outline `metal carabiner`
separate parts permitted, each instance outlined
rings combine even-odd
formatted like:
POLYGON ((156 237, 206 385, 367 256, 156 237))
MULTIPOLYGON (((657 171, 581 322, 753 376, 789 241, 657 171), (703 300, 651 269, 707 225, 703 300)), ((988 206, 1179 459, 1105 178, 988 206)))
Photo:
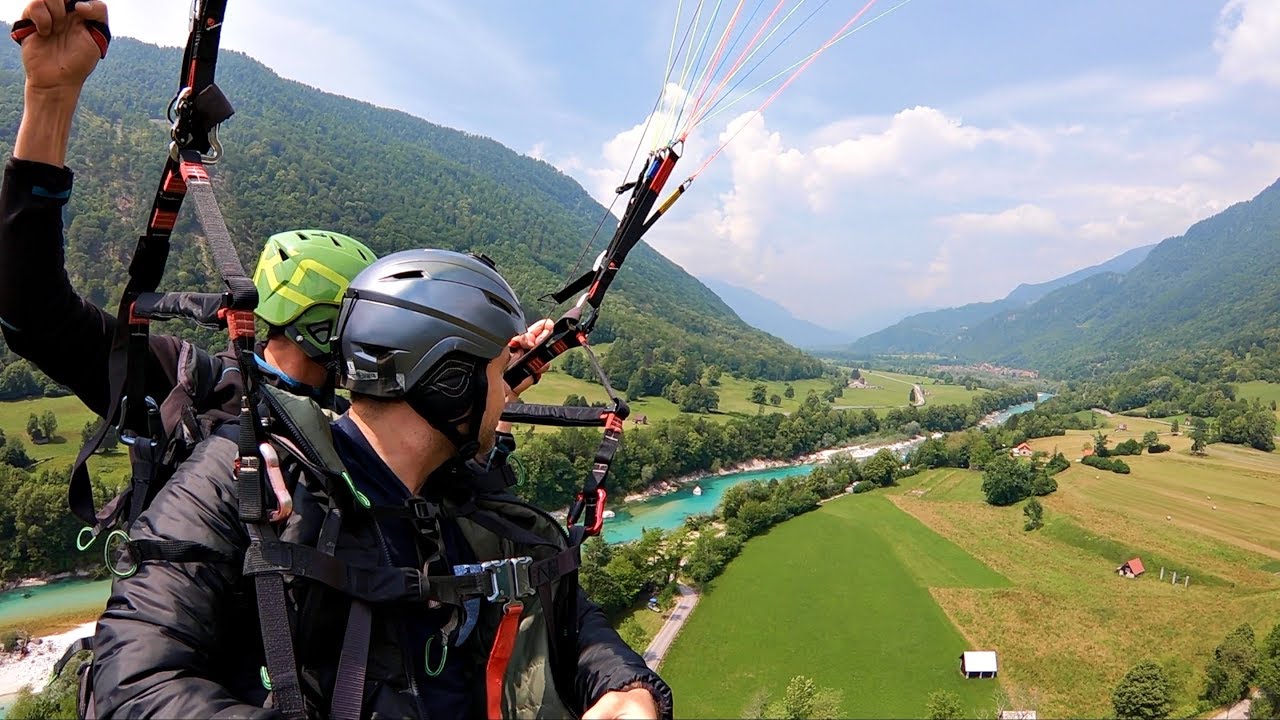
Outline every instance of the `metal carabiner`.
POLYGON ((277 503, 277 509, 272 511, 269 516, 269 521, 275 523, 287 519, 292 514, 293 504, 291 494, 284 479, 278 455, 269 443, 264 442, 259 445, 259 451, 262 457, 265 473, 268 479, 277 503))

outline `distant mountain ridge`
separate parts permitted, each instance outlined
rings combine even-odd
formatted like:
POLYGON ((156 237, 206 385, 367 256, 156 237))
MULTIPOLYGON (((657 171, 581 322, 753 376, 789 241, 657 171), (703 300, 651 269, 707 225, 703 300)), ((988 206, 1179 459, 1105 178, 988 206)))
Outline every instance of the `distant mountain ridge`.
POLYGON ((1055 279, 1035 284, 1020 284, 1004 298, 995 301, 972 303, 957 307, 912 315, 889 327, 861 338, 850 345, 848 350, 851 354, 866 355, 905 353, 948 353, 964 332, 1004 313, 1012 313, 1029 306, 1061 288, 1069 286, 1091 277, 1106 273, 1125 274, 1142 262, 1156 245, 1152 244, 1129 250, 1105 262, 1079 270, 1055 279))
POLYGON ((1255 196, 1191 226, 1185 234, 1162 241, 1127 273, 1104 272, 1057 290, 1021 310, 999 314, 967 332, 948 348, 957 355, 1072 375, 1086 373, 1099 363, 1127 362, 1171 352, 1201 347, 1229 350, 1280 334, 1280 184, 1278 180, 1255 196))
POLYGON ((798 347, 809 348, 836 345, 849 340, 848 335, 797 317, 782 305, 753 291, 713 278, 699 278, 709 288, 746 323, 798 347))

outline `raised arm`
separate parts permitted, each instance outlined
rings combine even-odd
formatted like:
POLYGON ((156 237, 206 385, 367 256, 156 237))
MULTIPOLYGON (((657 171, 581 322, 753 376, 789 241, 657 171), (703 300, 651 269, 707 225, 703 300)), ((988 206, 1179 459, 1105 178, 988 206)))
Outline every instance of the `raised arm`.
MULTIPOLYGON (((65 268, 62 213, 72 190, 73 174, 64 166, 72 121, 83 84, 99 59, 100 50, 84 24, 86 20, 106 21, 106 6, 101 2, 82 2, 69 15, 60 0, 38 0, 29 4, 22 17, 35 21, 36 32, 23 40, 22 51, 26 76, 23 114, 12 159, 6 163, 0 195, 0 327, 10 348, 59 383, 71 389, 92 410, 102 416, 109 411, 108 359, 115 329, 115 318, 75 294, 65 268)), ((163 399, 176 380, 178 342, 172 337, 154 337, 151 343, 153 364, 147 372, 157 402, 163 399)))

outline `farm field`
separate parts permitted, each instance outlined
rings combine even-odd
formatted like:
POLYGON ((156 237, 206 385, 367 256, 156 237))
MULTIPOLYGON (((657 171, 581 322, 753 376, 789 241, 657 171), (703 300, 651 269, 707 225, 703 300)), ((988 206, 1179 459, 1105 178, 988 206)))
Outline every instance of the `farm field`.
POLYGON ((982 391, 970 391, 961 386, 936 384, 933 378, 866 369, 860 371, 869 385, 876 386, 868 389, 846 389, 843 397, 836 401, 836 407, 861 407, 886 408, 907 406, 911 384, 919 383, 924 390, 927 404, 947 404, 968 403, 982 391))
POLYGON ((1221 637, 1240 622, 1250 622, 1261 636, 1280 620, 1280 463, 1280 456, 1234 446, 1210 445, 1207 458, 1191 457, 1188 438, 1169 436, 1168 427, 1152 421, 1114 417, 1129 430, 1105 429, 1111 444, 1155 428, 1174 450, 1166 454, 1125 457, 1132 474, 1120 475, 1074 463, 1091 433, 1071 431, 1067 436, 1030 441, 1035 450, 1061 448, 1074 465, 1057 476, 1060 490, 1044 499, 1046 527, 1025 533, 1020 506, 996 508, 982 502, 981 473, 954 469, 932 470, 908 479, 891 493, 892 502, 1009 579, 1014 587, 995 593, 953 588, 933 591, 944 611, 975 647, 990 647, 1000 652, 1002 684, 1016 705, 1034 706, 1047 716, 1102 716, 1111 713, 1110 693, 1127 668, 1150 657, 1171 670, 1177 685, 1177 715, 1197 713, 1196 698, 1203 685, 1203 668, 1221 637), (1135 555, 1143 560, 1149 572, 1134 581, 1118 577, 1113 569, 1135 555), (1160 581, 1160 568, 1179 572, 1179 585, 1160 581))
MULTIPOLYGON (((74 461, 81 447, 81 433, 86 423, 98 417, 73 396, 55 398, 43 398, 31 400, 0 402, 0 428, 7 438, 21 438, 29 456, 39 463, 35 468, 69 468, 74 461), (48 410, 53 411, 59 421, 53 442, 43 445, 35 445, 25 431, 29 414, 39 415, 48 410)), ((118 447, 113 453, 95 456, 90 462, 95 476, 124 482, 129 459, 123 448, 118 447)))
MULTIPOLYGON (((642 654, 664 624, 668 609, 660 613, 649 610, 647 604, 647 597, 640 597, 632 607, 626 610, 612 623, 615 628, 619 628, 624 640, 628 642, 635 651, 642 654), (623 626, 634 626, 636 630, 628 630, 623 626), (629 635, 633 632, 636 634, 634 639, 629 635)), ((668 607, 675 605, 673 600, 668 607)))
MULTIPOLYGON (((843 396, 834 403, 833 407, 868 406, 882 411, 894 407, 905 407, 912 377, 890 373, 876 373, 882 377, 869 379, 880 388, 863 390, 846 389, 843 396)), ((561 372, 552 372, 544 375, 541 381, 522 396, 525 401, 532 403, 561 404, 571 393, 583 396, 590 402, 605 402, 607 397, 602 387, 594 382, 573 377, 561 372)), ((725 420, 735 414, 755 415, 761 408, 747 399, 757 382, 724 375, 716 390, 720 397, 719 411, 707 416, 714 420, 725 420)), ((779 381, 765 382, 768 397, 776 394, 782 399, 779 406, 763 405, 764 412, 791 412, 799 408, 800 404, 811 390, 823 394, 830 386, 826 379, 811 379, 788 382, 779 381), (785 388, 789 384, 795 389, 794 398, 785 398, 785 388)), ((651 422, 675 417, 682 414, 677 405, 661 397, 646 397, 628 403, 632 411, 632 418, 643 415, 651 422)), ((931 403, 965 403, 978 394, 957 386, 924 384, 926 396, 931 403)), ((923 378, 925 384, 932 381, 927 378, 923 378)))
POLYGON ((958 657, 967 644, 931 596, 931 588, 965 588, 967 592, 995 596, 1007 592, 1007 580, 894 506, 887 496, 873 494, 843 497, 750 541, 743 552, 709 588, 663 664, 663 672, 680 700, 679 715, 693 717, 741 717, 746 704, 766 692, 779 694, 793 675, 810 675, 819 685, 843 690, 843 709, 847 717, 922 717, 928 693, 944 688, 957 693, 967 713, 985 713, 993 708, 994 680, 965 680, 958 671, 958 657))
MULTIPOLYGON (((1280 403, 1280 383, 1274 383, 1262 381, 1249 382, 1236 384, 1238 398, 1249 400, 1258 399, 1265 404, 1269 405, 1274 402, 1280 403)), ((1276 410, 1277 417, 1280 418, 1280 410, 1276 410)))

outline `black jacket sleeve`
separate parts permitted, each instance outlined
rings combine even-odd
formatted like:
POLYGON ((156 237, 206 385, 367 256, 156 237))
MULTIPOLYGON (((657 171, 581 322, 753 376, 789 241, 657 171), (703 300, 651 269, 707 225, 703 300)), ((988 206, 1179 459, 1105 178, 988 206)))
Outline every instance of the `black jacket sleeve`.
MULTIPOLYGON (((199 563, 144 562, 131 577, 115 580, 106 610, 97 624, 93 678, 94 705, 99 718, 154 717, 181 718, 278 718, 276 711, 241 702, 226 688, 223 674, 230 665, 242 665, 247 648, 242 632, 236 632, 232 589, 240 574, 239 560, 228 563, 199 563)), ((131 529, 133 540, 195 540, 213 549, 241 554, 250 541, 237 518, 232 467, 238 451, 234 442, 216 436, 198 446, 131 529)))
MULTIPOLYGON (((0 194, 0 327, 10 348, 60 384, 70 388, 93 412, 104 416, 109 410, 109 357, 117 318, 75 294, 65 269, 62 212, 71 194, 73 176, 70 170, 36 162, 11 159, 6 163, 0 194)), ((171 336, 151 336, 151 358, 147 370, 148 390, 158 403, 166 397, 176 381, 180 342, 171 336)))
POLYGON ((671 689, 655 672, 648 668, 641 656, 628 646, 611 626, 600 607, 588 599, 580 587, 578 591, 579 629, 579 657, 577 681, 579 696, 585 699, 584 707, 589 708, 606 693, 637 684, 649 690, 657 701, 661 718, 668 719, 673 718, 673 698, 671 689))

